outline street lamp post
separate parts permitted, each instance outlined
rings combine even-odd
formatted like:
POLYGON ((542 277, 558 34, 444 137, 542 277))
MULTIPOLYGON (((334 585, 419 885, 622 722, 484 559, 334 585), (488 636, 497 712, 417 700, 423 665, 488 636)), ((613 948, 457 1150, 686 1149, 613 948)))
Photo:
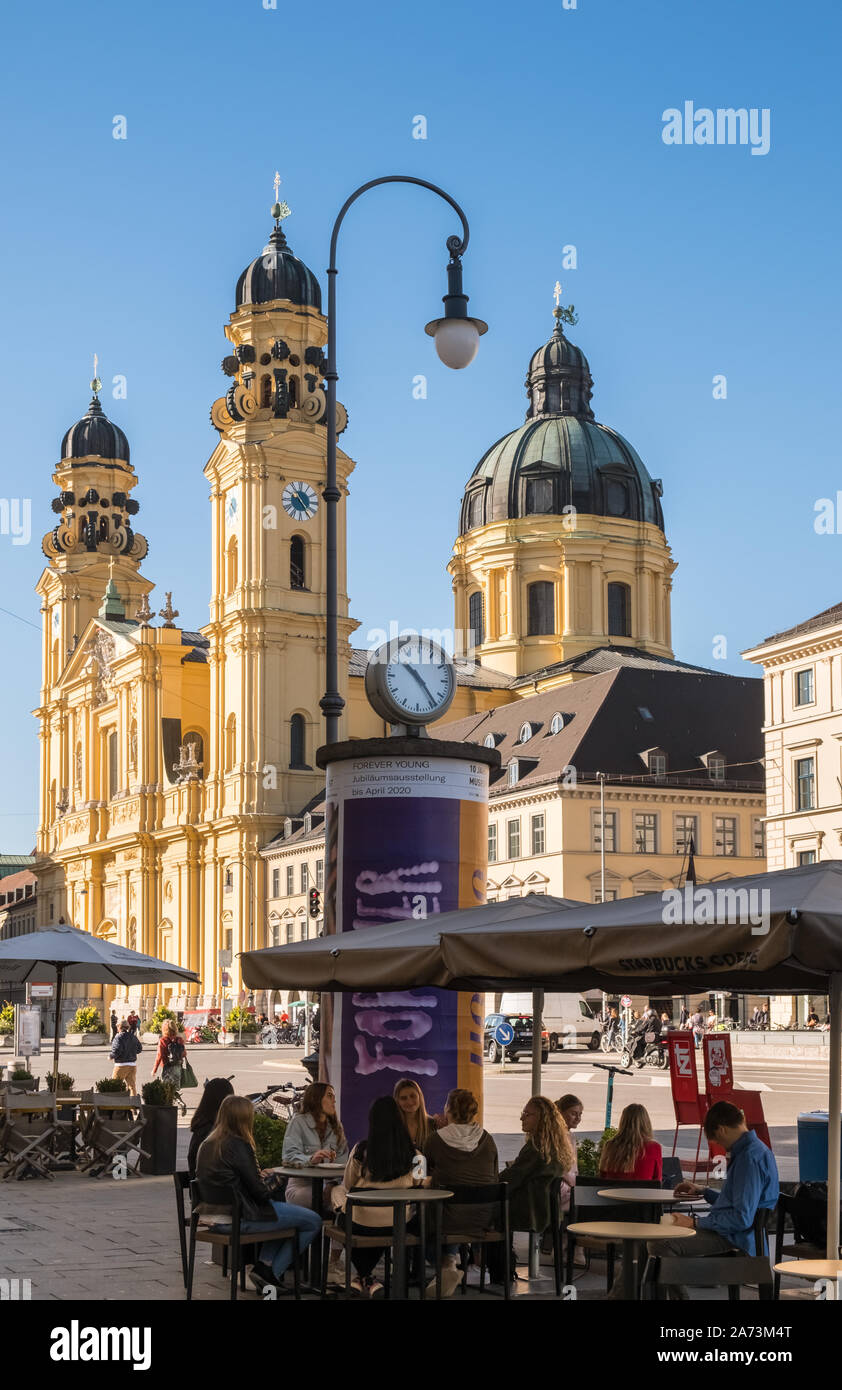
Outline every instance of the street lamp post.
POLYGON ((349 208, 366 191, 381 184, 404 183, 419 185, 437 194, 455 210, 462 224, 462 235, 448 237, 446 245, 451 258, 447 267, 448 289, 443 301, 445 308, 444 316, 427 324, 425 330, 434 339, 438 356, 449 368, 458 369, 466 367, 476 354, 480 336, 487 331, 487 325, 467 312, 468 297, 463 292, 461 258, 468 246, 469 228, 464 212, 450 195, 433 183, 411 176, 386 176, 367 182, 350 195, 339 212, 332 231, 328 275, 328 332, 326 381, 327 385, 327 462, 326 485, 322 495, 326 505, 326 688, 320 704, 326 722, 326 743, 338 742, 340 718, 345 704, 339 691, 338 594, 338 506, 341 496, 337 485, 336 360, 336 252, 339 230, 349 208))

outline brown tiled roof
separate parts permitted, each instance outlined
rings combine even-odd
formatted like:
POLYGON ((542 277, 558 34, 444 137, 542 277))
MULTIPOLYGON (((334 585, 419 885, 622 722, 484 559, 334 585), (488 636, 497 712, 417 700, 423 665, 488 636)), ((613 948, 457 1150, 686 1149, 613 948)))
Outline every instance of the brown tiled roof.
MULTIPOLYGON (((512 685, 512 677, 506 673, 474 663, 456 660, 455 666, 458 685, 480 689, 506 689, 512 685)), ((349 667, 349 675, 357 677, 364 677, 369 654, 367 649, 351 648, 349 667)))
POLYGON ((600 770, 614 780, 640 781, 657 786, 703 785, 733 790, 735 782, 759 792, 763 786, 762 755, 763 690, 761 680, 715 673, 619 668, 436 728, 437 738, 480 743, 492 732, 504 766, 492 783, 492 794, 506 791, 506 766, 514 757, 523 762, 518 789, 558 782, 568 767, 575 767, 578 780, 592 780, 600 770), (726 781, 713 783, 701 757, 714 747, 726 758, 726 781), (661 780, 650 776, 642 753, 657 746, 667 755, 667 777, 661 780), (563 730, 554 735, 549 730, 554 713, 565 715, 563 730), (535 731, 527 742, 519 742, 520 729, 527 721, 535 731))
POLYGON ((553 664, 511 680, 510 685, 512 689, 519 689, 544 679, 568 672, 582 673, 589 675, 620 668, 693 672, 720 674, 673 658, 656 655, 638 648, 605 646, 590 649, 586 652, 562 662, 553 664))
POLYGON ((789 637, 820 630, 823 628, 835 626, 842 622, 842 603, 838 603, 811 618, 800 623, 788 629, 772 635, 764 639, 764 644, 779 641, 789 637))

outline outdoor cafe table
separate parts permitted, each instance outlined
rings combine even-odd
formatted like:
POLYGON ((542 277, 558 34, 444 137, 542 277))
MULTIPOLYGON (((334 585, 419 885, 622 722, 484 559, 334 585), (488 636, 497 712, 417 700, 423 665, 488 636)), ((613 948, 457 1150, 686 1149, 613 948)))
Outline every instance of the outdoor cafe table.
POLYGON ((654 1219, 658 1214, 659 1209, 676 1203, 693 1203, 701 1200, 689 1194, 676 1195, 674 1191, 667 1189, 641 1188, 609 1188, 599 1189, 597 1196, 617 1202, 630 1202, 640 1206, 647 1206, 651 1209, 647 1214, 649 1219, 654 1219))
MULTIPOLYGON (((682 1239, 695 1236, 695 1229, 650 1223, 606 1221, 573 1222, 567 1229, 575 1235, 603 1240, 609 1243, 620 1243, 623 1248, 623 1273, 624 1299, 634 1301, 638 1295, 635 1268, 641 1244, 651 1241, 682 1239)), ((650 1196, 655 1189, 649 1189, 650 1196)))
POLYGON ((839 1283, 842 1278, 842 1260, 834 1260, 820 1259, 816 1260, 804 1259, 798 1259, 774 1264, 774 1273, 810 1280, 833 1280, 837 1286, 830 1298, 836 1299, 840 1294, 839 1283))
MULTIPOLYGON (((353 1226, 353 1209, 357 1206, 391 1206, 393 1210, 393 1248, 392 1299, 405 1299, 407 1286, 406 1207, 419 1205, 421 1236, 421 1258, 424 1258, 425 1238, 425 1205, 433 1204, 436 1237, 435 1252, 436 1268, 439 1269, 441 1240, 441 1215, 443 1203, 454 1195, 451 1190, 431 1188, 371 1189, 353 1190, 347 1193, 346 1210, 350 1209, 350 1219, 353 1226)), ((378 1227, 371 1227, 372 1236, 378 1235, 378 1227)), ((424 1282, 422 1278, 421 1298, 424 1298, 424 1282)), ((351 1257, 348 1249, 346 1258, 351 1257)), ((437 1272, 437 1289, 439 1281, 437 1272)))
MULTIPOLYGON (((345 1171, 345 1163, 327 1163, 307 1165, 282 1165, 268 1170, 285 1177, 305 1178, 312 1183, 312 1208, 318 1215, 322 1216, 324 1186, 326 1181, 340 1181, 345 1171)), ((321 1286, 321 1239, 316 1239, 310 1247, 310 1283, 317 1291, 321 1286)))

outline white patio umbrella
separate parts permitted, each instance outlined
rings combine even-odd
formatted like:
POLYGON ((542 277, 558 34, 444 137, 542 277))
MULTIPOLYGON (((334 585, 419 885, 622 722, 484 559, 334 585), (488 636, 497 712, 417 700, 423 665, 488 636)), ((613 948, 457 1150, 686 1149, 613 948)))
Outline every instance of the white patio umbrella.
POLYGON ((134 985, 167 980, 196 983, 200 978, 192 971, 129 949, 66 924, 59 924, 53 927, 0 942, 0 978, 17 984, 32 980, 56 984, 56 1020, 53 1063, 53 1075, 57 1078, 59 1067, 61 1002, 65 983, 134 985))

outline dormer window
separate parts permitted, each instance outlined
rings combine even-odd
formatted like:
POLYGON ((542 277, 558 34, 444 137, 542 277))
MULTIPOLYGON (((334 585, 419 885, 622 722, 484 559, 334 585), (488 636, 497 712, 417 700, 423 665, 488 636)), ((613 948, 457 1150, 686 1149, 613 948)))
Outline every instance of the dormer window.
POLYGON ((553 715, 550 725, 550 733, 553 735, 557 734, 562 731, 565 726, 565 716, 561 713, 558 712, 553 715))
POLYGON ((483 746, 487 748, 494 748, 496 745, 496 736, 492 733, 488 733, 483 740, 483 746))
POLYGON ((508 765, 508 786, 512 787, 516 785, 519 779, 519 764, 517 759, 512 759, 508 765))
POLYGON ((645 755, 650 776, 657 778, 665 778, 667 770, 667 757, 665 752, 661 749, 649 749, 645 755))
POLYGON ((305 834, 310 834, 312 827, 312 817, 311 813, 305 813, 303 820, 303 829, 305 834))
POLYGON ((706 754, 704 760, 706 764, 709 776, 711 780, 720 781, 725 780, 726 774, 726 761, 725 756, 718 752, 711 752, 706 754))
POLYGON ((529 741, 533 735, 533 729, 531 723, 525 722, 521 727, 519 733, 519 742, 523 744, 529 741))
POLYGON ((284 821, 283 830, 284 838, 290 838, 293 832, 293 824, 291 818, 287 817, 284 821))

